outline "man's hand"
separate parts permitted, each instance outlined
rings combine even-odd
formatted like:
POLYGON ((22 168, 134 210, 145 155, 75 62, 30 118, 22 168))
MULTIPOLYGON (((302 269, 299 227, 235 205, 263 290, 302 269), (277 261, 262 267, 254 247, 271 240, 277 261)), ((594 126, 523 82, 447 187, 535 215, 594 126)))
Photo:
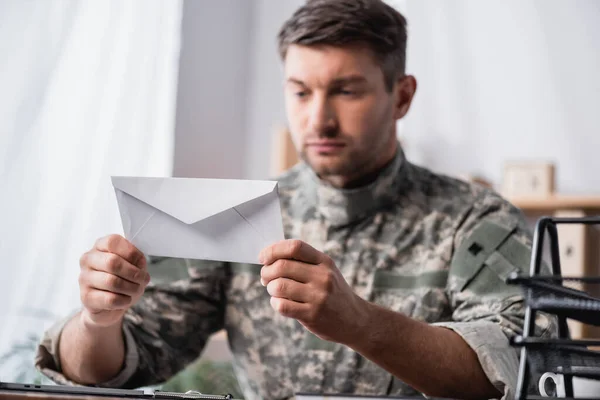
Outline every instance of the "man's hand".
POLYGON ((271 306, 282 315, 296 319, 311 332, 323 339, 345 344, 351 340, 352 333, 360 330, 366 318, 366 302, 353 292, 330 257, 299 240, 284 240, 262 250, 258 258, 264 266, 261 271, 261 281, 271 296, 271 306))
POLYGON ((138 301, 150 279, 144 255, 126 239, 118 235, 111 235, 98 240, 92 249, 80 257, 80 272, 79 279, 80 293, 83 309, 64 326, 58 346, 58 352, 62 371, 67 378, 80 384, 89 385, 105 382, 117 375, 123 366, 125 358, 125 344, 122 329, 123 317, 127 309, 138 301))
POLYGON ((261 281, 271 296, 271 306, 282 315, 296 319, 311 332, 323 339, 340 343, 351 348, 377 364, 408 384, 428 395, 453 398, 494 398, 500 394, 485 375, 475 353, 459 335, 448 329, 430 325, 363 300, 353 292, 331 259, 302 241, 296 240, 284 240, 262 250, 258 258, 264 266, 261 271, 261 281))
POLYGON ((150 276, 146 269, 146 262, 144 254, 123 237, 118 235, 111 235, 98 240, 90 251, 83 254, 80 260, 80 274, 79 278, 80 296, 83 305, 83 309, 80 315, 83 323, 89 326, 102 327, 112 326, 121 322, 126 310, 138 301, 150 280, 150 276))

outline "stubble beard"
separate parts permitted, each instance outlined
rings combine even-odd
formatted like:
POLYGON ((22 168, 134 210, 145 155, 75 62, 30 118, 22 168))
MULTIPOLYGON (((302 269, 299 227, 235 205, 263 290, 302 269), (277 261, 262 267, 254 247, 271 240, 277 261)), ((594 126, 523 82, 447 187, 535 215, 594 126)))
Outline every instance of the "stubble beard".
POLYGON ((329 164, 321 164, 312 162, 306 151, 302 149, 300 156, 303 161, 311 167, 311 168, 319 177, 324 178, 336 176, 360 176, 362 171, 366 172, 366 170, 370 164, 371 154, 361 156, 360 154, 355 151, 351 151, 347 154, 343 154, 342 156, 331 156, 342 158, 334 163, 329 164))

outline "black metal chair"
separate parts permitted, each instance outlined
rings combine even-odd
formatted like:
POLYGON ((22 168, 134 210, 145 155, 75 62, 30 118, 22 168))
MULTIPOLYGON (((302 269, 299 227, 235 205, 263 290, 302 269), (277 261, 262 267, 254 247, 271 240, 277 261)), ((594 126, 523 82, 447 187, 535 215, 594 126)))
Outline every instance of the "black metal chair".
POLYGON ((558 224, 580 224, 593 225, 600 224, 600 217, 567 218, 543 217, 537 221, 534 234, 529 276, 514 274, 507 279, 508 284, 519 284, 524 288, 526 307, 523 334, 514 338, 511 342, 514 346, 520 347, 520 361, 516 396, 516 400, 558 398, 573 398, 573 377, 579 377, 600 380, 600 353, 588 349, 589 346, 600 346, 600 340, 572 340, 566 319, 574 319, 586 324, 600 326, 600 298, 592 296, 586 292, 565 286, 569 281, 588 285, 593 284, 600 284, 600 276, 572 277, 562 276, 559 249, 558 224), (551 374, 562 377, 565 392, 560 394, 554 393, 554 397, 549 397, 531 394, 535 382, 533 378, 540 374, 551 374), (558 323, 558 337, 548 338, 536 336, 535 327, 536 314, 540 312, 555 315, 558 323), (546 233, 549 241, 551 276, 543 271, 543 256, 546 233))

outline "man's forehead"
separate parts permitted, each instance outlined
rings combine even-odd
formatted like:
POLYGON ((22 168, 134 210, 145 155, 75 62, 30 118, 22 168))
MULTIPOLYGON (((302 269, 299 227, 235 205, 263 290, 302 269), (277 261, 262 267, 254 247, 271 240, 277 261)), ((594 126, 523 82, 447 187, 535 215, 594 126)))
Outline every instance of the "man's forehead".
POLYGON ((357 45, 340 47, 336 46, 316 45, 307 46, 301 45, 291 45, 288 50, 284 62, 286 80, 298 81, 316 84, 326 84, 341 78, 352 77, 355 82, 357 77, 362 77, 366 80, 375 79, 380 69, 375 61, 373 53, 368 47, 357 45))

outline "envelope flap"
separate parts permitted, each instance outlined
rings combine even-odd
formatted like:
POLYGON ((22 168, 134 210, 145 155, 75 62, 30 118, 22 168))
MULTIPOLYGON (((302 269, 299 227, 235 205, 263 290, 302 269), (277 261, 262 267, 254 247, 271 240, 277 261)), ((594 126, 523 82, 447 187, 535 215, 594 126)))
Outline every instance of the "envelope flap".
POLYGON ((222 179, 176 178, 128 177, 122 177, 112 176, 112 183, 114 188, 120 190, 185 223, 191 224, 236 206, 268 194, 276 190, 277 182, 273 181, 222 179))

